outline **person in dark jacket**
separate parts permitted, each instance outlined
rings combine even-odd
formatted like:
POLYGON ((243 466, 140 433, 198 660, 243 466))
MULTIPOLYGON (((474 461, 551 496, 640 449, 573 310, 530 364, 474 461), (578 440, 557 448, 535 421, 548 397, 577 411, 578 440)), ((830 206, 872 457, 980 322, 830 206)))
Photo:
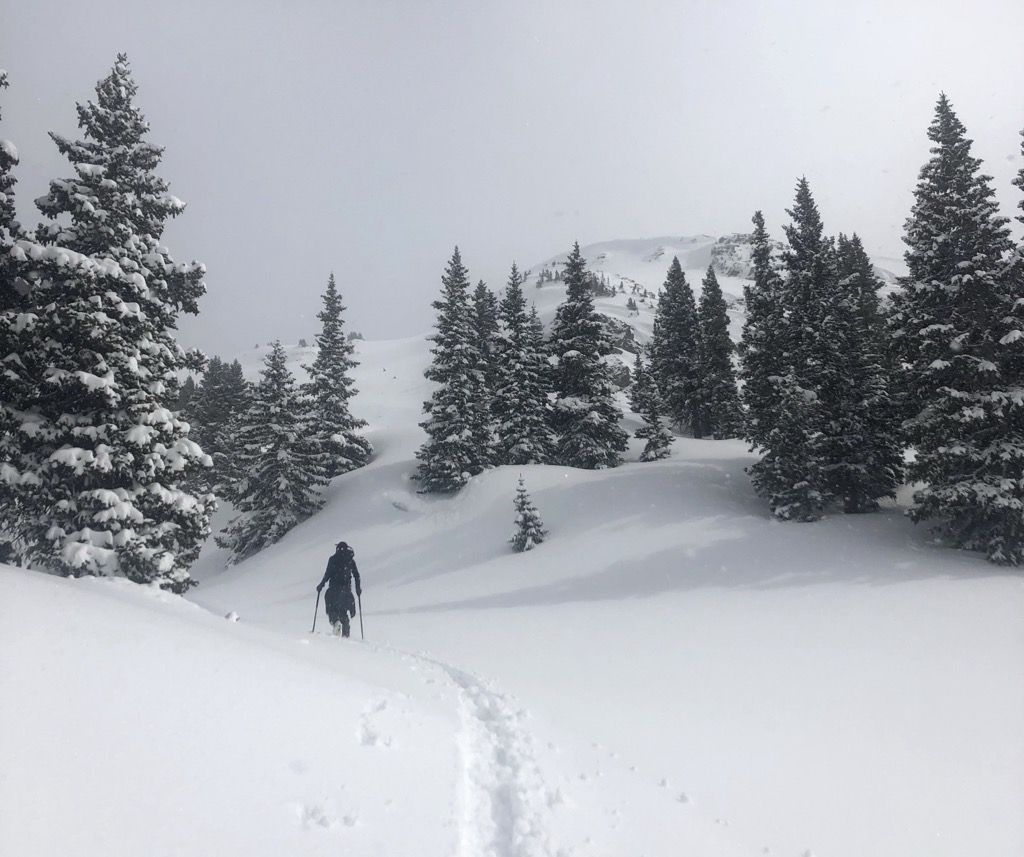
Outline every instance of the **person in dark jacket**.
POLYGON ((318 593, 322 590, 325 584, 330 584, 324 600, 327 614, 335 634, 350 637, 350 617, 356 616, 356 601, 352 593, 352 583, 354 578, 356 596, 361 596, 361 583, 352 548, 345 541, 337 542, 335 553, 329 559, 325 573, 317 588, 318 593))

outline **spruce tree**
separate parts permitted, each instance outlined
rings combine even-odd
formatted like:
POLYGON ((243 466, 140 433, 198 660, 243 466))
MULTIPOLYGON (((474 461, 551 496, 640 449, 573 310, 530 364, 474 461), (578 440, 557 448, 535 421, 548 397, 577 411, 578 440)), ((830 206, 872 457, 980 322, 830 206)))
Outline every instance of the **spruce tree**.
POLYGON ((419 423, 429 437, 416 453, 420 463, 415 477, 425 493, 447 493, 456 491, 488 466, 491 455, 489 430, 490 424, 489 403, 480 353, 474 344, 468 274, 456 246, 442 279, 442 296, 432 304, 437 313, 436 333, 430 336, 433 359, 424 376, 437 384, 429 401, 424 403, 425 422, 419 423))
MULTIPOLYGON (((1015 262, 1018 276, 1024 277, 1024 240, 1022 240, 1017 247, 1015 262)), ((1024 166, 1018 172, 1017 176, 1011 182, 1024 193, 1024 166)), ((1017 207, 1024 211, 1024 196, 1017 202, 1017 207)), ((1022 159, 1024 161, 1024 140, 1023 138, 1020 146, 1022 159)), ((1024 224, 1024 213, 1016 217, 1017 220, 1024 224)), ((1024 130, 1019 133, 1024 139, 1024 130)))
POLYGON ((471 322, 475 346, 479 354, 485 373, 487 389, 493 391, 495 366, 497 359, 499 324, 499 303, 495 294, 480 279, 473 293, 472 299, 471 322))
POLYGON ((1013 249, 1006 218, 999 216, 989 176, 980 173, 981 161, 971 155, 971 141, 944 93, 940 97, 927 135, 933 144, 930 159, 921 169, 904 238, 909 276, 902 280, 892 317, 892 330, 908 377, 905 384, 911 416, 903 426, 917 455, 907 469, 911 479, 923 485, 915 493, 910 516, 916 522, 931 520, 940 536, 953 546, 983 552, 994 563, 1016 565, 1024 559, 1024 402, 1020 394, 1024 368, 1024 320, 1019 303, 1024 294, 1009 259, 1013 249))
POLYGON ((210 357, 190 399, 180 410, 181 417, 189 423, 189 436, 204 449, 206 453, 213 457, 216 449, 215 437, 221 428, 222 398, 218 393, 225 366, 221 358, 216 355, 210 357))
POLYGON ((496 430, 493 411, 501 344, 499 336, 499 304, 496 296, 481 279, 473 292, 470 311, 471 343, 477 354, 482 381, 480 409, 483 420, 479 427, 479 443, 483 452, 485 467, 493 466, 496 462, 496 430))
POLYGON ((897 411, 890 392, 891 371, 877 293, 881 285, 858 237, 839 234, 836 258, 836 293, 830 305, 831 311, 824 324, 834 346, 832 362, 832 383, 825 390, 828 413, 825 474, 832 495, 841 500, 845 512, 857 513, 876 510, 880 498, 893 497, 902 480, 903 452, 897 425, 897 411))
MULTIPOLYGON (((11 141, 0 138, 0 312, 10 309, 15 309, 21 302, 22 297, 15 289, 16 263, 12 253, 15 241, 22 237, 22 230, 16 216, 14 189, 16 182, 13 170, 20 160, 17 149, 11 141)), ((0 93, 8 87, 7 71, 0 69, 0 93)))
POLYGON ((825 475, 827 451, 825 387, 831 383, 835 367, 830 355, 841 345, 830 340, 834 333, 821 328, 827 313, 825 305, 834 296, 835 271, 832 244, 823 234, 823 224, 805 178, 799 180, 793 209, 786 210, 793 222, 784 227, 789 245, 782 255, 786 277, 779 282, 780 305, 784 314, 775 332, 775 347, 779 349, 778 374, 773 377, 777 407, 773 425, 764 442, 765 455, 750 468, 755 491, 767 499, 774 515, 784 520, 817 521, 831 497, 825 475))
MULTIPOLYGON (((16 415, 4 405, 18 398, 14 388, 18 375, 6 369, 10 365, 17 366, 22 339, 16 319, 19 309, 25 304, 25 295, 14 285, 19 276, 19 264, 16 258, 16 242, 24 237, 20 224, 16 219, 14 188, 17 181, 13 171, 19 160, 18 152, 13 142, 0 137, 0 470, 5 470, 14 450, 10 447, 17 423, 16 415)), ((7 560, 16 558, 16 551, 8 545, 13 532, 12 524, 17 519, 16 492, 10 491, 5 477, 0 472, 0 530, 0 545, 7 560)), ((8 87, 7 72, 0 69, 0 93, 8 87)))
POLYGON ((252 388, 244 376, 241 365, 237 359, 228 365, 216 354, 210 360, 194 395, 182 412, 182 416, 190 423, 190 435, 212 459, 212 468, 208 474, 203 474, 217 496, 222 493, 225 485, 235 481, 239 478, 237 461, 239 449, 238 432, 241 419, 252 404, 252 388))
POLYGON ((658 460, 668 457, 674 437, 664 424, 664 405, 652 375, 646 368, 641 354, 637 353, 634 364, 633 381, 630 392, 630 407, 640 416, 644 423, 635 433, 635 438, 647 441, 639 459, 644 462, 658 460))
POLYGON ((326 475, 328 479, 365 465, 372 454, 372 445, 357 431, 366 426, 365 420, 354 418, 350 411, 350 400, 357 392, 349 373, 359 364, 353 357, 354 347, 344 334, 344 308, 332 271, 323 297, 323 308, 317 316, 321 323, 321 332, 316 336, 317 354, 312 364, 306 367, 309 379, 306 391, 312 402, 314 439, 319 443, 326 458, 326 475))
POLYGON ((651 346, 652 371, 672 422, 680 430, 688 429, 697 437, 701 436, 698 395, 699 383, 699 326, 695 299, 678 259, 673 257, 656 308, 651 346))
POLYGON ((539 515, 526 490, 523 478, 520 475, 514 504, 516 512, 515 522, 516 530, 509 541, 515 551, 520 552, 531 550, 537 545, 543 542, 548 534, 539 515))
POLYGON ((185 379, 181 386, 175 408, 179 413, 186 409, 194 396, 197 388, 194 378, 190 373, 185 379))
POLYGON ((551 423, 558 437, 556 459, 559 464, 586 469, 598 469, 617 466, 621 463, 621 454, 627 447, 628 436, 620 425, 621 413, 614 399, 614 390, 608 369, 602 359, 602 353, 610 350, 600 318, 595 311, 584 260, 577 242, 565 265, 566 300, 557 308, 552 330, 552 348, 554 353, 553 386, 556 395, 551 423))
POLYGON ((174 264, 161 240, 165 222, 185 208, 155 171, 163 151, 145 139, 149 128, 134 102, 136 90, 125 55, 119 55, 110 75, 96 86, 97 101, 78 106, 81 141, 50 135, 75 169, 72 177, 51 182, 49 194, 36 202, 53 223, 37 229, 35 245, 20 247, 16 258, 28 284, 29 327, 4 319, 2 341, 14 331, 20 338, 14 363, 5 354, 4 441, 2 479, 14 496, 14 514, 5 519, 22 562, 67 575, 118 575, 181 593, 193 583, 187 572, 208 534, 214 498, 185 488, 210 460, 187 435, 187 426, 173 412, 184 372, 201 367, 202 355, 184 353, 173 337, 180 312, 197 313, 204 269, 200 263, 174 264))
POLYGON ((525 310, 526 301, 522 289, 522 278, 514 262, 499 310, 501 333, 500 357, 495 365, 495 393, 492 408, 495 420, 496 439, 495 460, 496 464, 548 464, 554 459, 555 439, 550 427, 549 381, 542 337, 540 343, 525 310))
POLYGON ((742 400, 745 407, 744 435, 754 448, 766 448, 777 423, 781 406, 780 383, 784 374, 783 345, 785 314, 782 299, 782 282, 772 257, 772 248, 762 213, 758 211, 753 215, 754 230, 752 237, 752 281, 744 287, 746 314, 741 342, 741 377, 743 381, 742 400))
POLYGON ((303 395, 286 363, 286 354, 280 342, 275 340, 266 358, 260 380, 253 392, 252 405, 238 423, 237 480, 228 486, 225 492, 238 514, 216 538, 218 546, 231 550, 230 564, 240 562, 280 540, 287 532, 322 508, 323 502, 319 489, 326 484, 326 458, 311 428, 313 417, 309 410, 309 398, 303 395))
POLYGON ((699 335, 698 386, 696 417, 699 430, 694 434, 719 439, 739 436, 741 429, 741 415, 738 391, 732 357, 735 347, 730 335, 727 305, 713 267, 709 265, 707 273, 703 281, 701 297, 698 306, 699 335))
MULTIPOLYGON (((531 310, 527 322, 530 342, 537 354, 547 355, 550 349, 545 339, 545 335, 543 323, 540 318, 535 304, 531 304, 531 310)), ((551 367, 545 356, 543 363, 545 375, 549 383, 551 378, 551 367)))

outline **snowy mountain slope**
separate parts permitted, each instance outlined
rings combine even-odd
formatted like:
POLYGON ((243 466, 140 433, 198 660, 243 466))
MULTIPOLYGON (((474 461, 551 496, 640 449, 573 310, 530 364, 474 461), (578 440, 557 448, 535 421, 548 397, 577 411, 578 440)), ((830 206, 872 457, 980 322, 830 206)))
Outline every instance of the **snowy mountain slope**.
MULTIPOLYGON (((727 236, 663 236, 646 239, 621 239, 586 245, 580 248, 590 271, 604 276, 611 287, 625 287, 625 293, 611 297, 599 297, 594 301, 599 311, 611 317, 626 321, 636 329, 638 339, 642 344, 649 340, 657 298, 644 301, 631 294, 635 286, 655 295, 660 292, 673 256, 677 256, 696 297, 700 295, 701 285, 709 264, 714 261, 718 280, 729 307, 731 333, 736 341, 740 338, 743 322, 743 288, 749 274, 750 248, 747 236, 735 234, 727 236), (639 313, 630 313, 625 305, 630 296, 637 300, 639 313)), ((544 270, 559 272, 568 256, 567 252, 549 258, 531 267, 524 288, 527 299, 536 303, 541 318, 548 324, 564 295, 561 282, 548 282, 535 289, 539 273, 544 270)), ((875 259, 875 271, 889 290, 895 285, 897 277, 907 273, 902 260, 887 257, 875 259)))
MULTIPOLYGON (((409 479, 415 470, 429 343, 421 337, 393 342, 357 342, 355 414, 367 419, 377 455, 368 467, 333 480, 324 510, 259 555, 230 570, 211 540, 193 572, 202 583, 185 601, 110 581, 63 581, 9 569, 0 572, 0 684, 0 734, 19 738, 0 741, 0 843, 16 843, 14 854, 369 854, 546 855, 805 854, 836 857, 982 854, 1015 857, 1024 850, 1024 579, 968 555, 939 549, 892 504, 877 515, 831 517, 815 525, 789 525, 771 521, 743 471, 753 459, 742 443, 679 439, 665 462, 639 464, 635 441, 626 466, 597 473, 553 467, 500 468, 480 475, 455 497, 422 497, 409 479), (319 578, 335 541, 353 543, 363 575, 365 643, 309 634, 319 578), (510 553, 514 490, 520 473, 552 536, 534 552, 510 553)), ((558 283, 526 291, 556 306, 562 292, 558 283)), ((265 350, 238 355, 254 377, 265 350)), ((291 349, 292 369, 313 358, 310 350, 291 349)))
POLYGON ((488 682, 452 665, 374 644, 361 645, 320 634, 270 632, 214 616, 174 596, 116 581, 60 580, 3 566, 0 589, 6 615, 2 628, 4 695, 0 703, 0 727, 6 737, 0 750, 0 843, 9 855, 245 855, 394 854, 522 855, 656 853, 666 833, 698 854, 751 855, 733 836, 610 757, 532 723, 530 715, 488 682))
MULTIPOLYGON (((810 526, 772 522, 743 471, 753 459, 741 443, 678 439, 670 460, 590 473, 555 467, 501 468, 481 475, 454 498, 417 495, 413 453, 423 438, 416 424, 428 387, 421 374, 428 360, 425 340, 392 343, 358 343, 355 410, 370 419, 380 455, 370 466, 333 481, 327 508, 259 557, 223 572, 217 550, 206 552, 196 572, 204 581, 191 598, 218 611, 238 610, 247 622, 284 631, 307 626, 313 590, 334 541, 344 537, 354 545, 366 581, 363 603, 368 636, 492 679, 562 735, 573 734, 635 770, 639 780, 677 798, 775 852, 839 855, 960 854, 977 850, 1010 857, 1024 844, 1024 742, 1018 723, 1024 721, 1024 581, 975 557, 937 548, 892 505, 876 516, 836 516, 810 526), (514 489, 520 472, 552 536, 538 549, 523 555, 509 553, 514 489)), ((675 834, 665 835, 659 846, 672 854, 675 834)), ((636 818, 623 815, 620 824, 638 831, 636 818)))

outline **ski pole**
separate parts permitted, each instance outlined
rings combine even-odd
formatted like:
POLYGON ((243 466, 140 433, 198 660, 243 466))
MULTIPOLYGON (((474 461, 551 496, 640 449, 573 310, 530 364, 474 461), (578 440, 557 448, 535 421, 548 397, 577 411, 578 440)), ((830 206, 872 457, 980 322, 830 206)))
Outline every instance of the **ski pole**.
POLYGON ((315 633, 315 627, 318 610, 320 597, 320 591, 318 588, 317 592, 316 607, 315 607, 313 623, 311 633, 315 633))
POLYGON ((363 629, 363 623, 361 607, 361 593, 357 593, 357 600, 359 609, 360 629, 361 635, 361 639, 365 640, 365 637, 363 629))

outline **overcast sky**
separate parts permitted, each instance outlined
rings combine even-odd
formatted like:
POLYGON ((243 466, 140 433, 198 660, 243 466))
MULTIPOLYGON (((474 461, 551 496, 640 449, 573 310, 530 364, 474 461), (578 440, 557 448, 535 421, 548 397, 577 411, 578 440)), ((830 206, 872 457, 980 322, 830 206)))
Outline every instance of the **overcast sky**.
POLYGON ((33 225, 40 218, 32 203, 52 178, 71 175, 45 132, 77 135, 75 102, 89 100, 120 50, 128 53, 153 142, 166 148, 161 173, 189 207, 164 233, 174 259, 206 262, 208 291, 199 318, 182 321, 182 341, 222 355, 276 338, 289 342, 316 334, 320 297, 332 269, 345 301, 347 327, 376 340, 428 331, 445 264, 458 243, 472 278, 500 288, 514 259, 523 269, 572 246, 610 239, 748 231, 753 211, 763 209, 772 234, 779 239, 798 176, 806 174, 829 232, 858 232, 873 254, 897 256, 918 170, 928 156, 927 130, 939 92, 945 90, 992 176, 1007 216, 1020 197, 1009 181, 1021 164, 1019 131, 1024 125, 1024 5, 1020 0, 625 0, 616 3, 591 0, 163 0, 0 0, 0 66, 9 71, 0 136, 14 140, 22 155, 17 192, 20 218, 33 225))

